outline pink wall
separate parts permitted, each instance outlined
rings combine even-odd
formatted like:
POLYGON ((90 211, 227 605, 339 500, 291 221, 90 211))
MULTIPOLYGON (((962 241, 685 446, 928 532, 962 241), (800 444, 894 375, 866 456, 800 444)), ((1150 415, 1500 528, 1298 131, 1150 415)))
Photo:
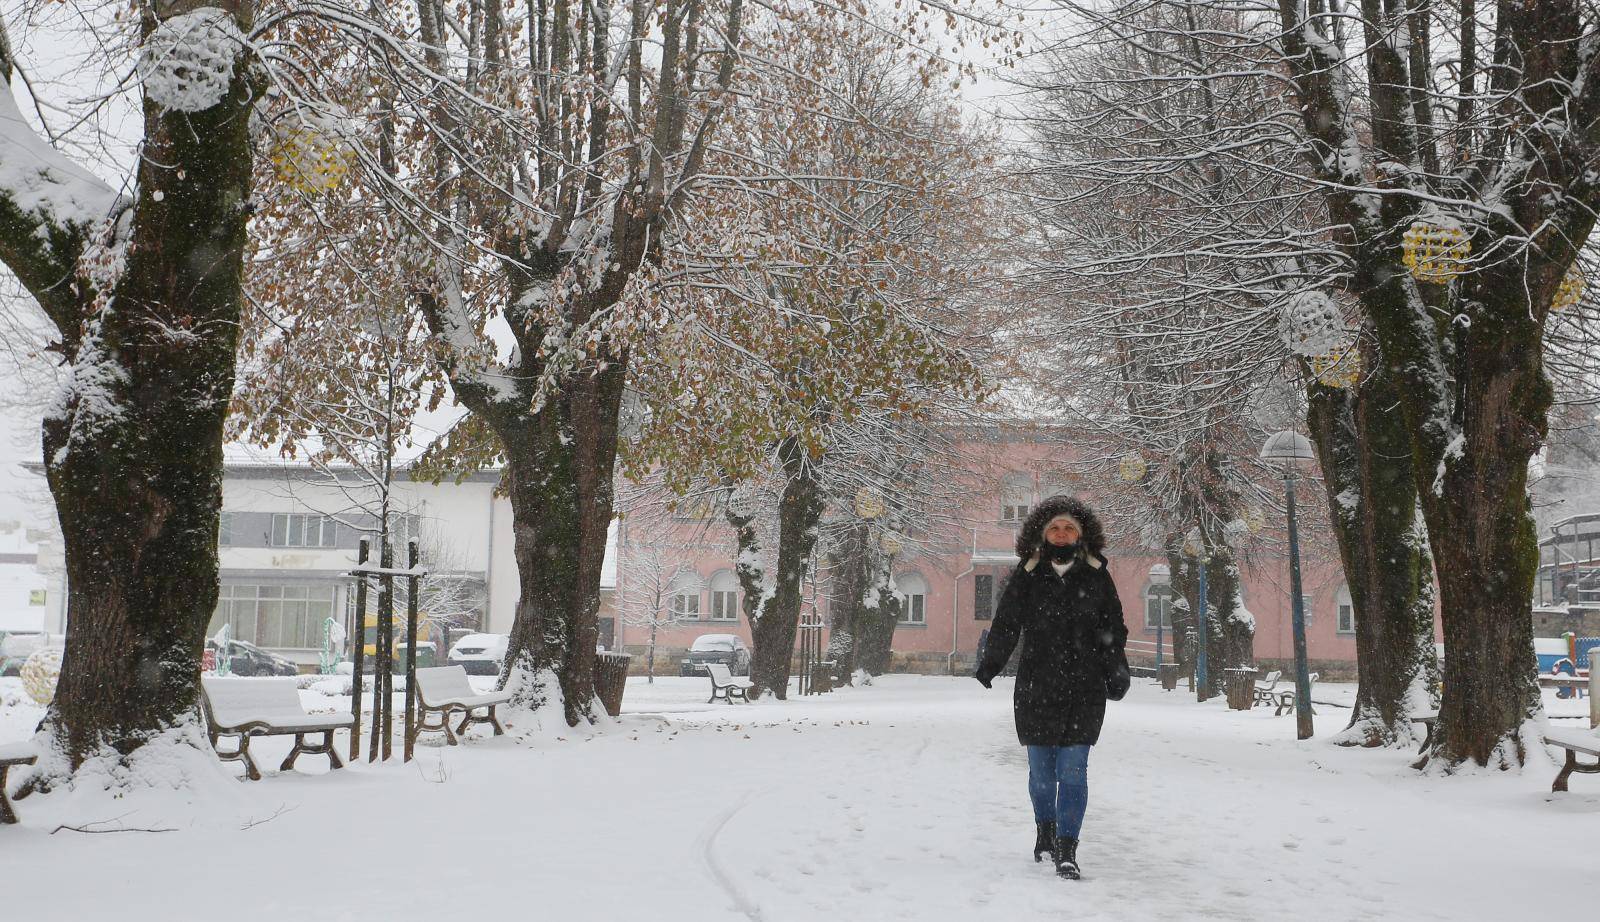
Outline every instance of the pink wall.
MULTIPOLYGON (((892 645, 898 653, 949 654, 971 655, 989 622, 974 620, 974 576, 994 576, 996 586, 1015 564, 1014 541, 1018 524, 1001 522, 1001 482, 1008 473, 1029 479, 1036 494, 1054 492, 1039 472, 1041 462, 1060 459, 1060 447, 1016 434, 981 446, 983 459, 974 463, 968 500, 960 511, 961 532, 945 536, 944 552, 895 561, 896 579, 915 572, 927 582, 924 625, 900 624, 892 645)), ((1312 599, 1312 614, 1308 630, 1308 657, 1315 661, 1355 661, 1355 634, 1338 631, 1336 598, 1343 577, 1331 544, 1313 537, 1302 545, 1303 589, 1312 599)), ((1246 605, 1256 618, 1256 657, 1285 660, 1292 656, 1288 562, 1281 554, 1256 556, 1241 567, 1246 605)), ((649 530, 649 540, 683 546, 671 553, 673 561, 691 566, 704 584, 719 570, 731 570, 734 551, 732 531, 718 521, 706 527, 694 522, 649 530)), ((1145 627, 1144 596, 1151 567, 1166 560, 1113 537, 1107 550, 1132 640, 1156 641, 1156 629, 1145 627)), ((658 629, 657 648, 681 649, 704 633, 737 633, 748 641, 751 633, 744 621, 712 621, 710 591, 701 589, 701 619, 658 629)), ((628 589, 630 558, 637 559, 642 541, 625 517, 619 541, 618 610, 628 589)), ((641 647, 646 641, 648 628, 628 625, 618 617, 618 644, 641 647)), ((1300 490, 1301 503, 1324 501, 1320 489, 1300 490)), ((1092 506, 1097 504, 1092 489, 1077 490, 1069 483, 1055 489, 1081 493, 1092 506)))

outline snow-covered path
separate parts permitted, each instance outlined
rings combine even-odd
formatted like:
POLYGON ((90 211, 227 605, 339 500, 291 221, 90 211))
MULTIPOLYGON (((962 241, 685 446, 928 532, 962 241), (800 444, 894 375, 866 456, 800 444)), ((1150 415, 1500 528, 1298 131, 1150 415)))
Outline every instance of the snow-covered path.
MULTIPOLYGON (((1593 842, 1600 829, 1600 784, 1578 775, 1568 796, 1547 793, 1554 770, 1541 761, 1523 773, 1443 780, 1416 775, 1404 753, 1345 751, 1325 742, 1349 712, 1325 707, 1316 741, 1295 742, 1291 717, 1227 712, 1219 700, 1201 706, 1142 681, 1112 711, 1090 762, 1091 806, 1081 853, 1087 880, 1065 883, 1032 861, 1024 760, 1011 732, 1008 681, 987 692, 969 679, 891 676, 871 687, 782 703, 706 707, 702 679, 631 680, 622 719, 586 739, 546 732, 533 745, 480 737, 459 748, 426 747, 414 765, 365 766, 323 777, 319 757, 302 758, 305 770, 238 787, 241 801, 215 805, 215 813, 273 817, 255 826, 209 824, 165 834, 48 834, 60 821, 84 822, 83 805, 51 797, 22 801, 23 826, 0 830, 0 903, 7 918, 161 920, 213 917, 409 920, 447 918, 746 920, 992 919, 1070 915, 1075 919, 1514 919, 1577 899, 1593 869, 1593 842)), ((156 799, 120 816, 126 826, 189 825, 184 811, 156 799)), ((16 704, 0 710, 0 742, 20 737, 38 711, 16 704)), ((288 748, 260 745, 265 770, 288 748)))

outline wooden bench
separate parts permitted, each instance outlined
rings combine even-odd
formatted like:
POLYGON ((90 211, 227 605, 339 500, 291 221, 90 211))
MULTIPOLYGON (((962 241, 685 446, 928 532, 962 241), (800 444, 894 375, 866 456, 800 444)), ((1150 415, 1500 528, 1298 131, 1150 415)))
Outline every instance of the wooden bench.
MULTIPOLYGON (((1277 705, 1273 716, 1280 716, 1293 710, 1295 706, 1294 698, 1296 689, 1292 686, 1275 694, 1271 700, 1277 705)), ((1314 690, 1314 685, 1321 675, 1317 672, 1313 672, 1308 675, 1310 688, 1314 690)), ((1311 712, 1315 714, 1314 705, 1311 712)))
POLYGON ((334 747, 334 731, 354 727, 354 714, 310 715, 302 706, 295 680, 291 678, 250 678, 202 676, 203 700, 211 743, 223 761, 243 761, 247 780, 260 780, 261 776, 249 749, 252 736, 293 735, 296 742, 279 770, 290 771, 301 753, 328 755, 331 771, 344 766, 334 747), (222 736, 235 736, 239 741, 231 753, 217 746, 222 736), (320 744, 308 743, 307 736, 320 733, 324 739, 320 744))
POLYGON ((1544 740, 1547 744, 1556 746, 1566 750, 1565 762, 1555 779, 1550 789, 1554 792, 1564 792, 1568 790, 1568 779, 1572 773, 1600 774, 1600 735, 1551 731, 1545 734, 1544 740), (1596 757, 1596 762, 1582 763, 1577 760, 1578 753, 1596 757))
POLYGON ((457 734, 463 734, 471 724, 490 723, 496 736, 505 732, 496 715, 497 705, 510 701, 512 692, 500 691, 480 694, 472 688, 464 667, 458 665, 421 668, 415 670, 419 714, 413 730, 413 740, 424 731, 444 731, 449 745, 458 745, 457 734), (450 722, 452 712, 459 712, 462 718, 460 724, 452 730, 450 722))
POLYGON ((12 743, 0 745, 0 825, 15 824, 19 822, 8 797, 6 787, 8 770, 13 766, 34 764, 37 757, 36 752, 30 743, 12 743))
POLYGON ((1267 673, 1263 679, 1254 683, 1252 707, 1256 705, 1269 705, 1273 703, 1273 698, 1276 686, 1282 676, 1282 670, 1274 670, 1267 673))
POLYGON ((1425 734, 1419 747, 1419 753, 1426 752, 1430 745, 1439 714, 1438 710, 1430 710, 1416 713, 1409 716, 1410 722, 1422 724, 1425 730, 1425 734))
POLYGON ((754 683, 747 679, 732 676, 728 666, 724 664, 713 663, 703 665, 711 681, 712 693, 708 703, 714 703, 719 697, 731 705, 734 694, 748 703, 748 690, 754 683))

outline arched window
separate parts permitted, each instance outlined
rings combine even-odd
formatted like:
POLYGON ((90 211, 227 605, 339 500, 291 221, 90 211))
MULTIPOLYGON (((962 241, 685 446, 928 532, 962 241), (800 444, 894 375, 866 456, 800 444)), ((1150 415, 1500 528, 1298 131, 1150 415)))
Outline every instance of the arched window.
POLYGON ((1355 621, 1353 603, 1348 583, 1340 586, 1336 594, 1335 601, 1337 613, 1337 633, 1355 633, 1355 621))
POLYGON ((681 571, 674 579, 670 595, 672 616, 676 620, 691 621, 701 619, 701 581, 697 573, 691 570, 681 571))
POLYGON ((1172 608, 1175 593, 1169 584, 1152 583, 1147 584, 1143 596, 1145 604, 1144 625, 1146 629, 1155 629, 1158 624, 1165 629, 1170 629, 1172 608))
POLYGON ((1000 520, 1005 523, 1018 523, 1025 519, 1035 502, 1033 477, 1025 473, 1011 473, 1004 477, 1001 484, 1000 511, 1000 520))
POLYGON ((738 581, 731 570, 718 570, 711 578, 709 583, 710 599, 710 619, 714 621, 737 621, 739 612, 738 601, 738 581))
POLYGON ((901 598, 899 622, 903 624, 926 624, 926 599, 928 588, 926 580, 917 573, 907 573, 895 578, 895 591, 901 598))

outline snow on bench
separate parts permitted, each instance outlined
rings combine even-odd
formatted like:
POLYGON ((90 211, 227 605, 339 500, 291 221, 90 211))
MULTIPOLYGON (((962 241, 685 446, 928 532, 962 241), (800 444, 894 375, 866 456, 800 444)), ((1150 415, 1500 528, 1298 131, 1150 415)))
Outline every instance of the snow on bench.
POLYGON ((443 730, 449 745, 458 745, 457 734, 464 733, 469 726, 476 723, 489 723, 493 728, 494 735, 501 735, 505 732, 495 713, 497 705, 511 700, 511 693, 504 691, 479 694, 470 686, 464 666, 423 667, 415 670, 419 715, 413 731, 413 739, 422 732, 443 730), (462 715, 461 723, 453 731, 450 725, 450 714, 457 711, 462 715), (430 722, 430 714, 437 717, 437 723, 430 722), (486 713, 479 715, 474 712, 486 708, 486 713))
POLYGON ((211 743, 223 761, 244 761, 248 780, 260 780, 261 776, 249 750, 251 736, 295 735, 295 744, 279 770, 290 771, 301 753, 326 754, 334 771, 344 766, 333 746, 334 730, 354 727, 354 714, 309 715, 301 704, 296 681, 291 678, 250 678, 202 676, 203 701, 211 743), (238 740, 236 749, 228 753, 217 746, 222 736, 235 736, 238 740), (309 744, 305 737, 315 733, 323 734, 323 743, 309 744))
MULTIPOLYGON (((1295 688, 1291 687, 1276 693, 1270 697, 1276 705, 1274 716, 1280 716, 1293 710, 1295 706, 1295 688)), ((1308 677, 1308 685, 1314 692, 1314 685, 1321 675, 1317 672, 1311 672, 1308 677)), ((1311 712, 1315 714, 1315 709, 1312 705, 1311 712)), ((1315 705, 1311 700, 1307 703, 1315 705)))
POLYGON ((37 753, 31 743, 22 742, 18 743, 0 744, 0 825, 15 824, 19 822, 6 793, 7 774, 12 766, 33 764, 37 757, 37 753))
POLYGON ((1252 708, 1256 705, 1272 705, 1275 688, 1282 676, 1282 670, 1274 670, 1267 673, 1262 680, 1253 683, 1253 691, 1252 708))
POLYGON ((1565 762, 1552 785, 1552 792, 1564 792, 1568 790, 1568 779, 1572 773, 1600 774, 1600 736, 1573 732, 1547 731, 1544 736, 1545 743, 1566 749, 1565 762), (1576 759, 1579 753, 1596 757, 1596 762, 1581 763, 1576 759))
POLYGON ((747 703, 749 702, 747 693, 754 683, 745 678, 733 677, 727 665, 718 663, 701 664, 709 676, 712 684, 712 693, 708 703, 713 703, 720 697, 727 703, 732 704, 732 696, 736 694, 747 703))

